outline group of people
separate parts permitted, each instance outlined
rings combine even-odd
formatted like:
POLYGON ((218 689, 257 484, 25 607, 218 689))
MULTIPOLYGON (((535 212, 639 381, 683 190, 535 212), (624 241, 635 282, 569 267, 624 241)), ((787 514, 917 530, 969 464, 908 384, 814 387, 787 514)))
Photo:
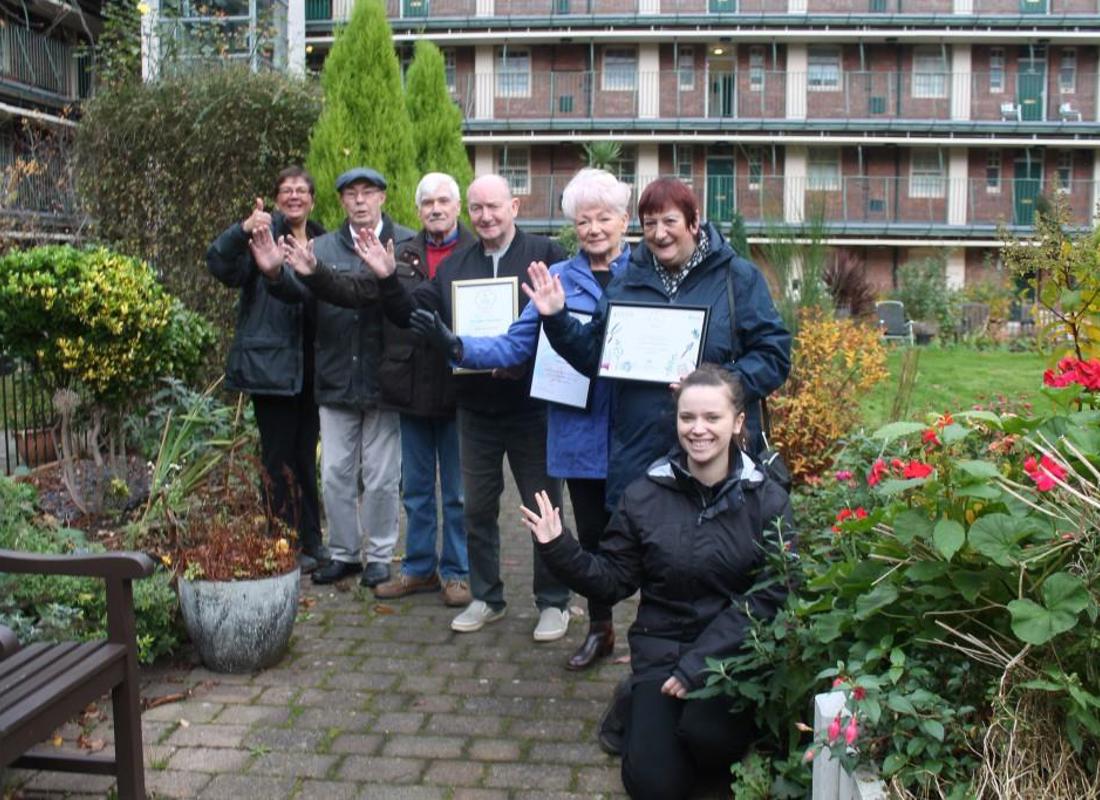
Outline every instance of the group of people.
POLYGON ((355 574, 382 599, 438 591, 446 604, 463 608, 450 624, 456 632, 471 633, 505 616, 499 520, 505 454, 522 499, 522 520, 532 533, 536 641, 553 641, 567 635, 570 588, 588 598, 590 629, 565 666, 583 670, 613 650, 612 606, 640 589, 641 603, 629 636, 633 671, 604 725, 619 725, 621 736, 604 738, 623 752, 623 782, 633 797, 684 797, 701 770, 727 766, 751 741, 751 719, 730 717, 725 699, 684 701, 703 682, 706 659, 736 652, 751 621, 773 615, 787 588, 769 576, 774 560, 794 553, 787 495, 753 459, 761 440, 760 401, 786 380, 791 342, 758 269, 730 247, 715 226, 702 222, 694 193, 676 178, 651 181, 637 202, 644 240, 632 247, 626 242, 631 188, 606 171, 584 168, 565 188, 561 206, 575 226, 580 251, 570 259, 553 240, 525 232, 515 224, 520 204, 501 175, 476 177, 465 194, 472 232, 460 223, 461 197, 455 179, 437 172, 423 176, 415 193, 422 229, 414 234, 384 214, 386 179, 365 166, 341 174, 335 185, 347 217, 338 230, 324 234, 308 220, 316 190, 307 172, 291 167, 278 176, 274 214, 258 199, 250 216, 226 230, 209 249, 208 264, 215 277, 240 290, 237 329, 227 368, 227 387, 252 394, 272 507, 298 529, 302 567, 324 584, 355 574), (673 386, 595 377, 611 301, 709 307, 700 368, 673 386), (521 284, 518 318, 503 336, 455 336, 451 285, 457 281, 514 276, 521 284), (541 329, 555 350, 578 371, 595 379, 586 410, 544 403, 529 396, 531 369, 541 329), (398 497, 407 510, 406 551, 399 573, 388 570, 398 535, 398 497), (321 483, 330 544, 322 546, 315 469, 318 430, 321 444, 321 483), (579 543, 562 531, 562 480, 569 487, 579 543), (436 468, 442 502, 442 545, 437 552, 436 468), (582 324, 571 311, 592 317, 582 324))

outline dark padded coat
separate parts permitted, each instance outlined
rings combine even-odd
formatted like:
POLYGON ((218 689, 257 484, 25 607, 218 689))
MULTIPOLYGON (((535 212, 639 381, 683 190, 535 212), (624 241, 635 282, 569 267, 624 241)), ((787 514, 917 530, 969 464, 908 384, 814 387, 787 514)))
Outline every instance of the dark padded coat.
MULTIPOLYGON (((750 452, 759 452, 761 427, 758 400, 778 388, 789 374, 791 338, 776 310, 765 279, 756 266, 735 253, 712 224, 705 226, 711 243, 709 255, 686 276, 677 293, 670 298, 652 265, 652 256, 643 242, 632 249, 629 267, 611 282, 599 303, 592 321, 584 325, 565 312, 543 319, 544 329, 554 349, 581 373, 595 376, 604 335, 609 301, 629 301, 673 305, 708 306, 710 311, 701 361, 720 364, 739 376, 745 389, 750 452), (731 329, 726 276, 731 274, 736 316, 736 336, 731 329)), ((613 508, 625 487, 675 444, 674 401, 666 384, 614 380, 607 492, 609 508, 613 508)))
MULTIPOLYGON (((239 223, 234 223, 212 243, 206 254, 208 271, 225 286, 239 289, 236 330, 227 358, 225 388, 257 395, 293 396, 302 392, 305 372, 313 368, 312 350, 315 323, 312 309, 296 303, 288 304, 274 297, 252 257, 249 247, 250 236, 239 223)), ((276 238, 291 232, 284 217, 277 213, 273 215, 273 233, 276 238)), ((324 235, 324 227, 310 220, 307 224, 307 235, 311 239, 324 235)))
POLYGON ((577 593, 610 606, 641 590, 641 600, 635 622, 628 631, 634 682, 666 679, 674 674, 687 689, 703 686, 707 659, 730 657, 741 648, 752 619, 770 620, 785 601, 789 588, 768 558, 795 559, 796 543, 790 504, 787 493, 743 453, 735 453, 731 477, 716 489, 704 488, 686 471, 682 452, 655 462, 645 475, 628 486, 595 554, 584 551, 569 533, 538 547, 552 573, 577 593))

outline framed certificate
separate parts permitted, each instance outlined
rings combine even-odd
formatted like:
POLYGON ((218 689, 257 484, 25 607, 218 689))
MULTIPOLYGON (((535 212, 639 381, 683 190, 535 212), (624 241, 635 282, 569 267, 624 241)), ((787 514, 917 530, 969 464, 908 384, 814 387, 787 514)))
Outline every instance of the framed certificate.
POLYGON ((702 306, 680 306, 612 301, 609 305, 598 373, 599 377, 673 384, 700 364, 710 308, 702 306))
MULTIPOLYGON (((591 380, 577 371, 553 349, 545 333, 540 326, 537 348, 533 365, 530 397, 576 409, 587 410, 590 404, 591 390, 591 380)), ((570 312, 571 316, 583 323, 589 322, 593 315, 580 312, 570 312)))
MULTIPOLYGON (((505 333, 518 314, 518 280, 514 277, 454 281, 451 285, 452 315, 453 331, 457 336, 484 337, 498 336, 505 333)), ((466 374, 488 371, 454 368, 454 374, 466 374)))

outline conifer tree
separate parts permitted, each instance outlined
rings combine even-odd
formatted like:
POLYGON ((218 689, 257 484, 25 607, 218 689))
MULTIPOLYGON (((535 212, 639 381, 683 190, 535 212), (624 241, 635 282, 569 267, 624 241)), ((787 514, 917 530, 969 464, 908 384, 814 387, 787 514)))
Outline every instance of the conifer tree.
POLYGON ((347 24, 338 34, 323 69, 321 80, 324 96, 323 110, 312 132, 307 166, 317 183, 316 214, 326 227, 335 227, 344 219, 344 213, 334 189, 336 177, 348 169, 358 166, 372 167, 384 175, 388 183, 385 211, 398 222, 414 227, 418 226, 413 200, 418 175, 412 127, 406 110, 399 63, 394 49, 390 27, 381 0, 356 0, 347 24))
POLYGON ((415 46, 414 58, 406 73, 406 104, 416 146, 416 163, 420 176, 429 172, 443 172, 455 178, 463 195, 474 174, 462 138, 462 114, 452 100, 446 84, 444 59, 437 46, 427 40, 418 40, 415 46))

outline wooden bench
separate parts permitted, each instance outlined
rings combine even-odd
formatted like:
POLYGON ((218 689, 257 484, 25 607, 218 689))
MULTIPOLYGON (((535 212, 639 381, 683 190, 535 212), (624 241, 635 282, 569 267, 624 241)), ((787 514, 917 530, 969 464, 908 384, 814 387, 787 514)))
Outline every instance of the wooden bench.
POLYGON ((149 557, 138 553, 112 553, 64 556, 32 554, 0 549, 0 572, 7 573, 99 577, 106 581, 108 639, 104 640, 20 646, 11 630, 0 626, 0 769, 10 767, 116 776, 119 800, 143 800, 145 794, 132 580, 151 575, 155 565, 149 557), (107 692, 111 692, 115 738, 115 756, 101 754, 75 755, 30 750, 107 692))

